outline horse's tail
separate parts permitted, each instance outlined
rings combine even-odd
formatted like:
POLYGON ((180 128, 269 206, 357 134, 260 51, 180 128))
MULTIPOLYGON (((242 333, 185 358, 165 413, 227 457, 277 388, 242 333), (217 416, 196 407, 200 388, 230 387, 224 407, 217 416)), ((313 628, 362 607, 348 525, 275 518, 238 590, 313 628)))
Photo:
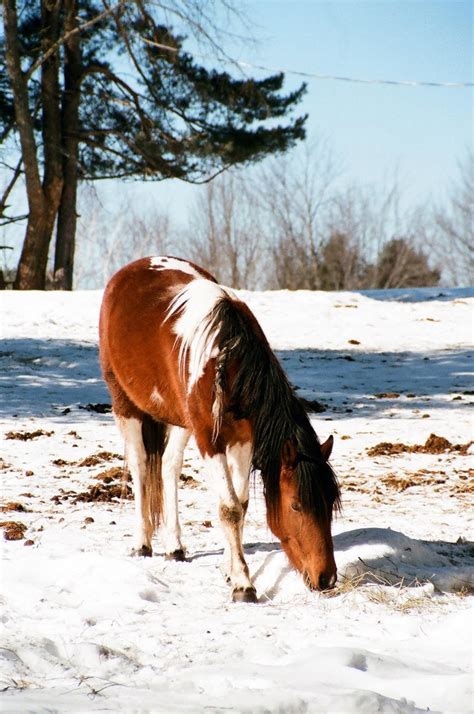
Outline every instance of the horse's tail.
POLYGON ((155 531, 160 524, 163 506, 162 454, 163 455, 166 442, 166 426, 163 422, 158 422, 148 415, 145 415, 142 422, 142 436, 146 454, 146 461, 145 480, 143 486, 143 490, 144 512, 147 516, 151 532, 155 531))

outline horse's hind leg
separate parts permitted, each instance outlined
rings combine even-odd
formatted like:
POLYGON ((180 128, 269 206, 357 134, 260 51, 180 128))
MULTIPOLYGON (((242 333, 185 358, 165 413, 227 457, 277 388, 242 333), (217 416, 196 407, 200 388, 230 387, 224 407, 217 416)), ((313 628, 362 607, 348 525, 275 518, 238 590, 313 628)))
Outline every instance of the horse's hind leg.
POLYGON ((147 455, 143 438, 142 419, 135 417, 126 417, 114 414, 116 421, 125 443, 125 454, 126 462, 132 478, 135 509, 134 555, 152 556, 152 548, 151 541, 154 529, 154 524, 149 513, 149 498, 147 498, 147 455))
POLYGON ((150 417, 139 410, 129 399, 117 381, 113 372, 103 355, 103 373, 111 394, 113 414, 125 443, 125 452, 126 462, 132 478, 135 508, 134 554, 152 556, 151 540, 154 530, 158 524, 161 511, 161 456, 164 444, 165 425, 153 421, 150 417))
MULTIPOLYGON (((151 543, 153 533, 159 522, 161 509, 161 458, 159 448, 151 452, 145 445, 144 430, 150 417, 143 414, 143 418, 137 417, 125 417, 114 414, 118 426, 125 442, 125 458, 132 480, 135 505, 135 526, 133 554, 150 556, 153 554, 151 543)), ((152 428, 157 427, 162 427, 162 424, 154 424, 152 428)))
POLYGON ((162 459, 163 497, 163 513, 162 534, 166 557, 175 560, 184 560, 185 552, 181 542, 181 536, 178 511, 178 480, 181 473, 184 449, 189 438, 189 431, 180 427, 168 425, 167 430, 167 438, 162 459))

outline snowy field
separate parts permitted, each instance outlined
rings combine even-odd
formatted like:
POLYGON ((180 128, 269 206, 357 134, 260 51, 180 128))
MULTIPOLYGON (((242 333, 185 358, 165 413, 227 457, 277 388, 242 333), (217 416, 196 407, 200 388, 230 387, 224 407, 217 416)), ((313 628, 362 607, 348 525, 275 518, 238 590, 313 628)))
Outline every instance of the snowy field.
POLYGON ((473 569, 472 498, 473 494, 472 433, 472 292, 434 289, 367 294, 306 292, 242 293, 263 327, 300 395, 323 406, 311 419, 321 440, 334 433, 333 463, 342 485, 343 511, 333 528, 339 580, 333 595, 309 592, 289 565, 265 523, 265 511, 258 480, 253 488, 243 542, 260 601, 257 605, 233 604, 219 569, 223 545, 213 495, 195 449, 190 445, 180 483, 181 518, 189 560, 182 563, 164 561, 158 536, 153 559, 130 558, 133 506, 131 498, 119 498, 123 448, 106 405, 110 400, 100 376, 97 357, 98 292, 1 293, 2 339, 0 358, 2 576, 0 707, 2 712, 115 712, 293 714, 332 712, 471 712, 473 569))

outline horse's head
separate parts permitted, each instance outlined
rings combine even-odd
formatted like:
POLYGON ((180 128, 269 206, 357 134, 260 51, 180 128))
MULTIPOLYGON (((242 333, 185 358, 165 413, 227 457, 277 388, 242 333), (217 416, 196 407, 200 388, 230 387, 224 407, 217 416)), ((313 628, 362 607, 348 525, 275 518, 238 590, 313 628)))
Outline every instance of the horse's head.
POLYGON ((303 576, 306 585, 311 589, 325 590, 334 587, 337 575, 331 532, 332 509, 339 503, 339 493, 337 483, 328 461, 333 445, 333 439, 331 435, 326 442, 320 446, 320 457, 312 460, 298 451, 297 439, 288 440, 283 446, 281 457, 280 478, 280 496, 278 506, 273 513, 268 513, 268 522, 271 529, 280 540, 283 548, 291 563, 303 576))

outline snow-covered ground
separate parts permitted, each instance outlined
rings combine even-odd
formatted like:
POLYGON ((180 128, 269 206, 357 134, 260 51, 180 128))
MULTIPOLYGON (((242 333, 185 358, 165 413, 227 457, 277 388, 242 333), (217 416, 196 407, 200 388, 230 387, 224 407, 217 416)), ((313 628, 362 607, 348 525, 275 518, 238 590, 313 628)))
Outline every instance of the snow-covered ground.
POLYGON ((472 291, 432 290, 366 294, 293 292, 241 293, 260 321, 289 376, 303 397, 324 404, 325 410, 311 417, 321 440, 334 433, 333 463, 342 484, 343 512, 333 527, 339 583, 333 596, 309 592, 289 566, 267 525, 258 481, 253 489, 244 537, 248 562, 260 597, 258 605, 234 604, 219 570, 223 542, 217 521, 215 500, 193 445, 188 452, 180 487, 181 515, 188 558, 186 563, 167 562, 161 556, 158 536, 153 559, 130 558, 134 502, 117 498, 122 446, 110 414, 92 410, 109 400, 97 363, 97 320, 101 293, 1 293, 0 411, 2 418, 1 519, 5 536, 24 536, 19 540, 2 539, 2 583, 0 707, 3 712, 223 712, 270 713, 471 711, 473 570, 472 503, 473 486, 472 447, 454 448, 472 440, 472 291), (398 443, 421 448, 392 453, 398 443), (455 446, 433 439, 423 448, 432 433, 455 446))

